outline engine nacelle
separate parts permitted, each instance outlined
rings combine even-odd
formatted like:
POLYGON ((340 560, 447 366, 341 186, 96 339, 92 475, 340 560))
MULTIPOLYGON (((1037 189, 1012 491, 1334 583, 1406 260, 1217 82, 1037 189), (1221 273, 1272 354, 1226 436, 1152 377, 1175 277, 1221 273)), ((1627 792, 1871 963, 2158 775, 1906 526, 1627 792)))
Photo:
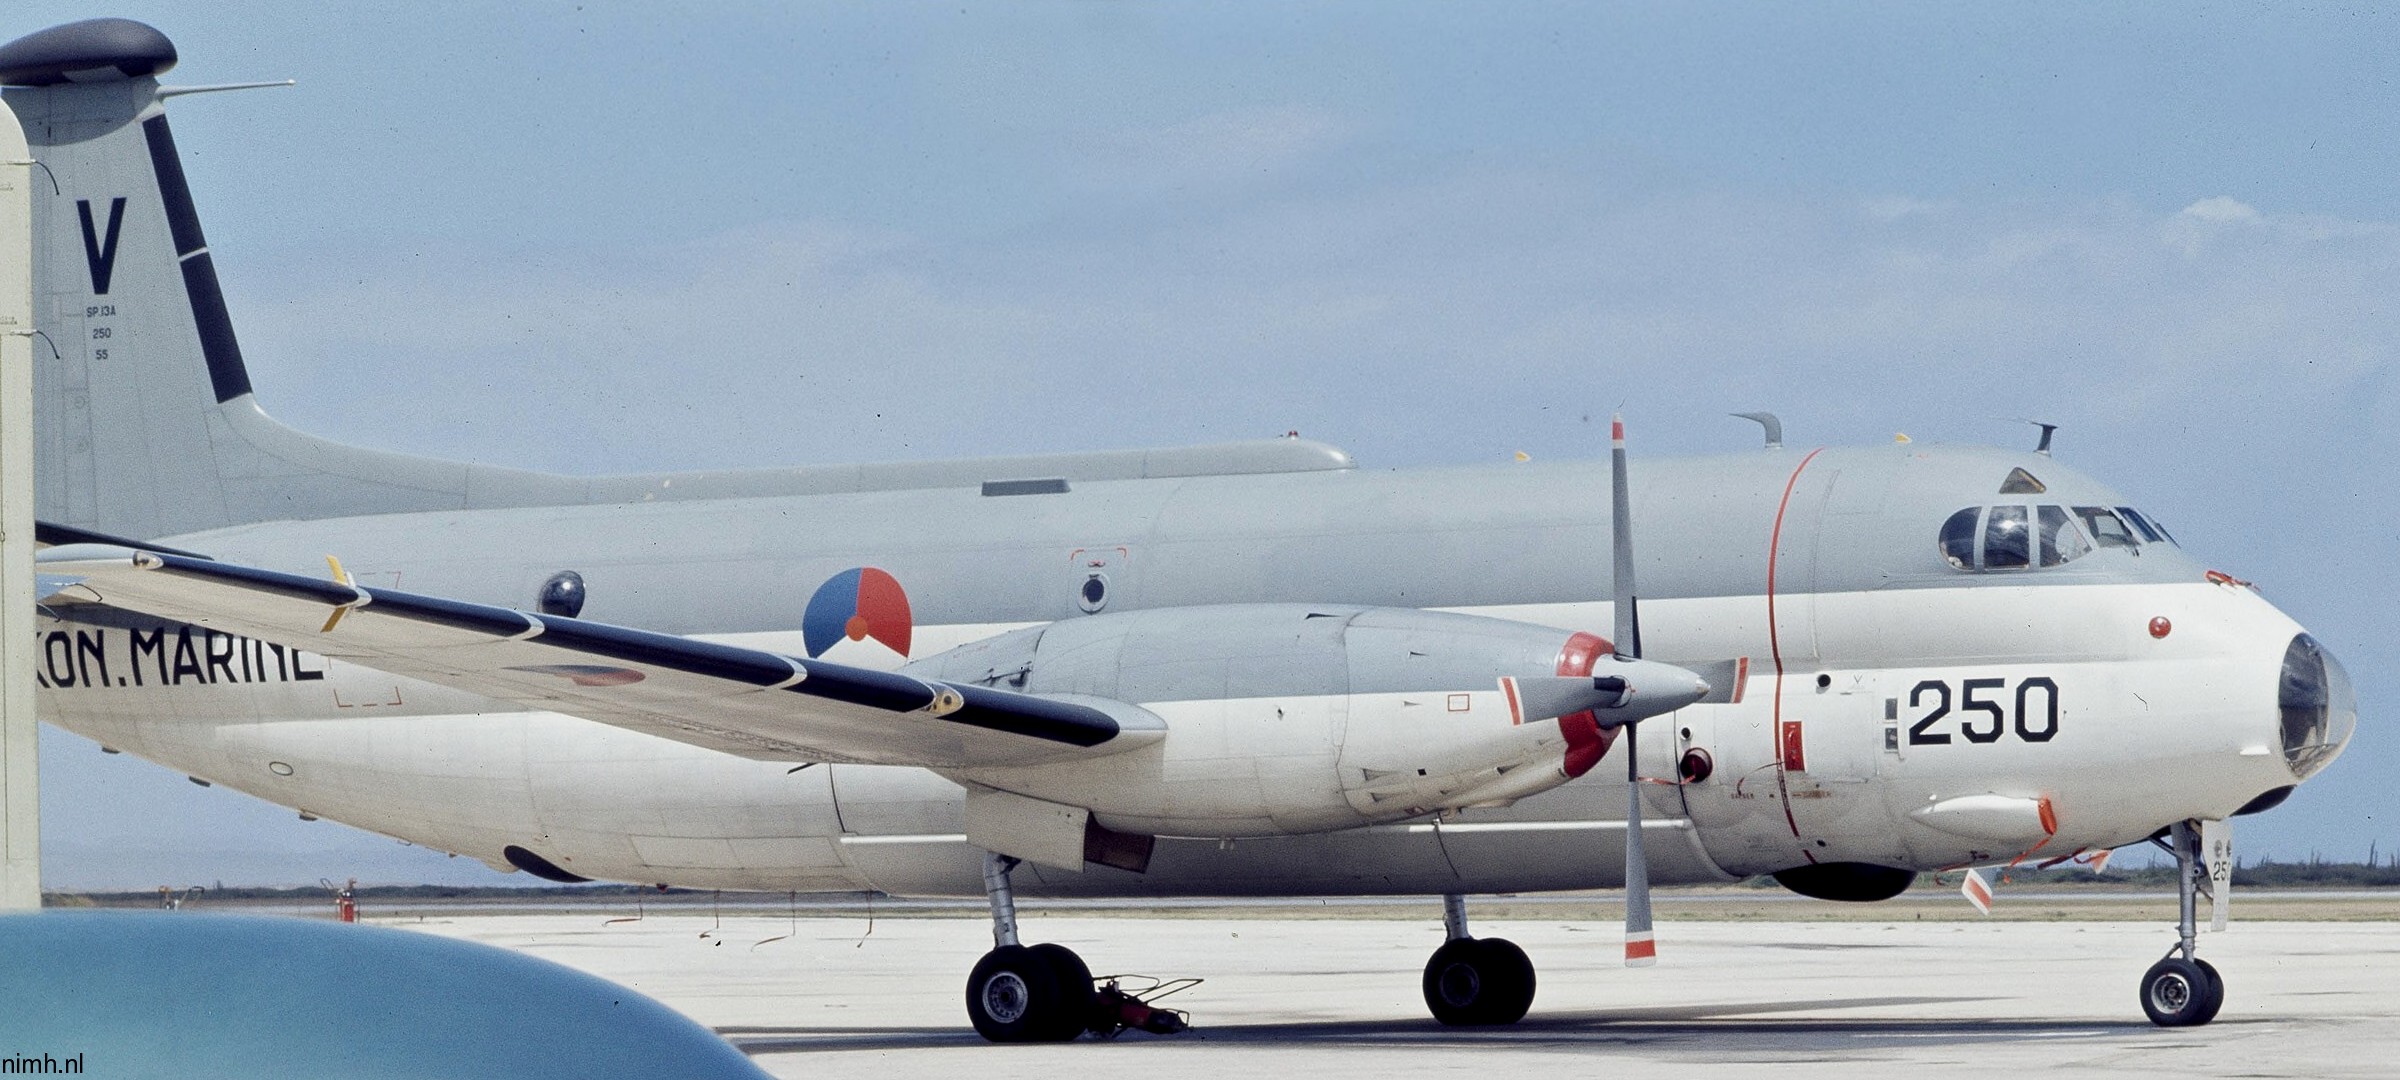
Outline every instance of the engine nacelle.
POLYGON ((1529 716, 1504 678, 1555 680, 1554 676, 1588 676, 1611 648, 1596 635, 1461 614, 1349 606, 1244 605, 1150 610, 1093 616, 1003 634, 909 665, 911 674, 1043 694, 1075 694, 1135 704, 1165 719, 1168 735, 1155 743, 1116 755, 1047 765, 950 771, 959 781, 1090 811, 1093 821, 1111 830, 1155 835, 1237 837, 1319 832, 1411 817, 1446 808, 1504 803, 1563 783, 1596 764, 1615 734, 1588 712, 1565 717, 1529 716))

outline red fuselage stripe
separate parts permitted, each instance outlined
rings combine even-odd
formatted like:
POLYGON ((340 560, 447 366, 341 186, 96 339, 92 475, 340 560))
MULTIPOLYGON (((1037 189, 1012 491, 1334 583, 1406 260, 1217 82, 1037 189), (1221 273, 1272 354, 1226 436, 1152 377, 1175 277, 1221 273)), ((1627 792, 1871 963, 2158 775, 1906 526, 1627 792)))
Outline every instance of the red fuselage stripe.
MULTIPOLYGON (((1794 469, 1781 496, 1771 532, 1766 582, 1766 597, 1771 656, 1775 667, 1772 713, 1776 752, 1778 756, 1777 781, 1787 823, 1796 839, 1800 836, 1786 783, 1785 742, 1782 713, 1785 666, 1781 655, 1777 617, 1777 569, 1780 552, 1780 537, 1789 502, 1801 474, 1812 460, 1823 451, 1821 447, 1809 452, 1794 469)), ((1812 864, 1814 856, 1803 849, 1812 864)))

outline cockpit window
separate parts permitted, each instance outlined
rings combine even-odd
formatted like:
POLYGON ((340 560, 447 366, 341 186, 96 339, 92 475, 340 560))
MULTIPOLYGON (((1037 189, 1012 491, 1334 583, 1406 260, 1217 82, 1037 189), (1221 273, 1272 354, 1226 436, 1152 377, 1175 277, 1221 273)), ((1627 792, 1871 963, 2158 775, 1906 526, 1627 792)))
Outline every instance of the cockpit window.
POLYGON ((2165 539, 2164 532, 2143 515, 2129 507, 2118 507, 2117 511, 2127 522, 2149 542, 2158 542, 2165 539))
POLYGON ((2132 531, 2116 513, 2105 507, 2075 507, 2075 512, 2099 547, 2103 549, 2116 547, 2138 548, 2138 540, 2132 531))
POLYGON ((1939 543, 1943 555, 1955 568, 1972 569, 1975 564, 1975 544, 1981 507, 1968 507, 1953 514, 1942 526, 1939 543))
POLYGON ((2039 542, 2040 566, 2047 567, 2060 565, 2090 552, 2090 545, 2074 527, 2066 508, 2054 505, 2042 505, 2036 508, 2039 542))
POLYGON ((2037 494, 2046 492, 2046 486, 2022 467, 2012 469, 1999 489, 1999 494, 2037 494))
POLYGON ((2013 569, 2027 567, 2031 560, 2031 537, 2028 527, 2026 508, 2021 506, 1994 506, 1986 516, 1982 554, 1982 566, 1986 569, 2013 569))

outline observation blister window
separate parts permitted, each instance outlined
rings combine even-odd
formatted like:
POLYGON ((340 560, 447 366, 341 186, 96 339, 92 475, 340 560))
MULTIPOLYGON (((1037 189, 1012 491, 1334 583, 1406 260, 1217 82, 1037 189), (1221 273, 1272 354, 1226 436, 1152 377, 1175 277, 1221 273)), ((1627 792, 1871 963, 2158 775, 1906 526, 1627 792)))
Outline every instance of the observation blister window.
POLYGON ((1984 569, 2019 569, 2027 567, 2031 561, 2031 539, 2026 508, 2022 506, 1993 506, 1986 516, 1981 564, 1984 569))
POLYGON ((1940 532, 1939 545, 1943 555, 1955 568, 1972 569, 1975 564, 1975 544, 1982 507, 1969 507, 1958 511, 1945 522, 1940 532))

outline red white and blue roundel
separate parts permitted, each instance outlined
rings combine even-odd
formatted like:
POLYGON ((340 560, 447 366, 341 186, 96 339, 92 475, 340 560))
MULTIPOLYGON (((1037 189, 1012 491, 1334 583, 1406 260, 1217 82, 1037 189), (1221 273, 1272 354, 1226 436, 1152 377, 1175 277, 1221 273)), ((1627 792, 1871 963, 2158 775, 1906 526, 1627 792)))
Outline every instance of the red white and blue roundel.
POLYGON ((802 628, 806 651, 811 658, 820 657, 841 642, 873 639, 903 657, 909 655, 913 625, 908 599, 899 583, 887 572, 867 566, 843 571, 823 583, 811 597, 804 614, 802 628))

